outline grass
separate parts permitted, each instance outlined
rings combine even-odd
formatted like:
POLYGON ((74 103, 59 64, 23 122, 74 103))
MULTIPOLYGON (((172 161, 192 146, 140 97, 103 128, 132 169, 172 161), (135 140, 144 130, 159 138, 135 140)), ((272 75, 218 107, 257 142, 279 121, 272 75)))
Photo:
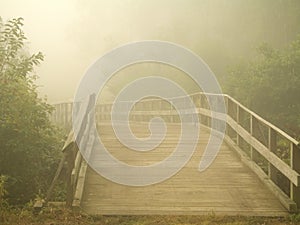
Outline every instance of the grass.
POLYGON ((57 208, 45 208, 40 213, 36 213, 30 208, 26 208, 24 209, 2 209, 0 212, 0 224, 3 225, 217 225, 221 224, 230 225, 273 225, 300 224, 300 215, 291 215, 285 218, 269 217, 254 217, 232 216, 217 216, 213 215, 199 216, 174 216, 170 215, 166 216, 149 215, 141 216, 91 216, 80 213, 73 212, 67 209, 57 208))

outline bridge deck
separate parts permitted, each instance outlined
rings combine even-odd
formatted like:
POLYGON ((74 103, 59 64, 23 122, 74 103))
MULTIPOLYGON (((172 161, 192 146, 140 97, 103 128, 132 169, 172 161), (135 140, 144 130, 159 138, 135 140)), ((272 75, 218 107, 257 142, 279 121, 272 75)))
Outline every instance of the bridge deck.
MULTIPOLYGON (((134 187, 126 186, 114 183, 100 176, 90 168, 87 170, 81 205, 83 210, 90 214, 203 214, 213 213, 231 215, 248 215, 279 216, 288 214, 285 209, 276 198, 264 185, 248 167, 243 164, 235 152, 229 148, 226 144, 223 144, 219 153, 215 161, 206 171, 202 172, 198 171, 199 162, 203 153, 209 137, 209 133, 201 128, 200 139, 196 151, 191 159, 183 169, 171 178, 161 183, 143 187, 134 187)), ((180 129, 179 125, 169 125, 166 140, 156 150, 146 153, 139 153, 128 149, 117 141, 113 134, 111 127, 102 125, 99 130, 103 142, 115 157, 130 164, 137 165, 146 165, 160 160, 170 154, 176 145, 180 129)), ((140 124, 132 127, 134 132, 141 137, 149 135, 147 126, 140 124)), ((95 152, 92 157, 97 157, 95 152)))

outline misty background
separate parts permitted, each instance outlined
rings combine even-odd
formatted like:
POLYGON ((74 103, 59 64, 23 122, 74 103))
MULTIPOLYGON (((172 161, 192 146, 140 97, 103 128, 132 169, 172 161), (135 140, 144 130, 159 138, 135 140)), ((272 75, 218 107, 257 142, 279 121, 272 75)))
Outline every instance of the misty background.
MULTIPOLYGON (((144 40, 160 40, 173 42, 190 49, 200 56, 209 66, 218 78, 221 85, 226 78, 228 67, 242 60, 250 59, 255 56, 256 47, 263 42, 269 43, 273 46, 280 49, 296 38, 300 31, 300 1, 296 0, 160 0, 91 0, 87 1, 79 0, 46 1, 32 0, 0 0, 0 14, 4 21, 12 18, 23 17, 25 34, 30 42, 28 42, 28 50, 32 53, 40 51, 45 54, 45 61, 35 70, 39 77, 38 83, 41 96, 47 96, 50 103, 72 100, 81 78, 89 66, 100 56, 114 48, 129 42, 144 40)), ((180 73, 170 69, 166 69, 161 65, 138 65, 134 68, 129 68, 115 75, 122 78, 114 80, 120 85, 124 83, 124 78, 134 78, 136 73, 147 75, 146 67, 153 73, 167 73, 179 82, 184 78, 180 73)), ((113 81, 107 86, 107 91, 113 95, 118 92, 118 88, 114 88, 113 81)), ((186 86, 191 87, 191 91, 196 90, 187 81, 186 86)))

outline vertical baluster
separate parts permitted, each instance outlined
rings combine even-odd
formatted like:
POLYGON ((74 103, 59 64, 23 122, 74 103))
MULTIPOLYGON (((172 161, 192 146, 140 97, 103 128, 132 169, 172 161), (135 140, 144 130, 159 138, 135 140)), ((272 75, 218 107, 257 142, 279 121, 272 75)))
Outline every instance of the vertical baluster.
POLYGON ((111 120, 111 106, 112 105, 108 104, 108 120, 111 120))
POLYGON ((105 123, 108 119, 108 109, 107 104, 104 104, 103 107, 104 107, 104 111, 105 117, 104 116, 105 119, 105 123))
POLYGON ((58 109, 59 105, 57 103, 55 106, 55 121, 54 121, 56 125, 60 124, 58 123, 59 119, 58 119, 59 117, 59 113, 58 109))
POLYGON ((102 106, 100 103, 97 107, 98 109, 98 119, 99 123, 102 122, 103 119, 102 106))
POLYGON ((146 113, 142 114, 142 121, 147 121, 147 119, 149 111, 151 111, 151 102, 154 100, 150 99, 152 100, 146 100, 145 103, 145 112, 146 113))
POLYGON ((112 104, 108 104, 108 119, 110 122, 111 118, 111 114, 112 110, 111 112, 112 108, 112 104))
MULTIPOLYGON (((207 104, 207 100, 206 95, 203 94, 202 97, 203 109, 208 109, 207 104)), ((209 126, 208 121, 208 116, 204 115, 202 116, 204 125, 208 127, 209 126)))
MULTIPOLYGON (((290 153, 291 158, 290 161, 292 170, 293 168, 296 172, 300 173, 300 148, 293 143, 290 143, 290 153)), ((298 184, 297 186, 290 182, 290 196, 293 201, 297 204, 298 210, 300 207, 300 195, 299 178, 298 180, 298 184)))
POLYGON ((202 94, 200 92, 199 97, 199 101, 198 99, 199 103, 199 108, 203 108, 202 103, 202 94))
POLYGON ((58 110, 59 114, 58 112, 59 117, 58 118, 58 122, 59 126, 62 126, 62 118, 61 120, 62 116, 61 104, 59 104, 58 106, 58 110))
POLYGON ((69 120, 70 120, 70 116, 69 105, 71 103, 67 102, 66 105, 66 126, 67 130, 70 130, 71 126, 71 124, 69 120))
POLYGON ((198 117, 199 121, 199 125, 202 124, 201 107, 202 109, 202 95, 200 92, 198 98, 199 103, 198 112, 199 112, 198 117))
POLYGON ((61 107, 61 102, 58 106, 58 124, 61 128, 62 126, 62 118, 61 120, 62 116, 61 107))
POLYGON ((95 112, 96 121, 96 125, 100 123, 100 118, 101 120, 100 115, 101 115, 99 105, 96 105, 95 112))
MULTIPOLYGON (((212 107, 213 101, 213 96, 209 95, 208 98, 208 102, 206 103, 208 103, 207 107, 211 112, 213 109, 213 105, 212 107)), ((212 128, 212 114, 209 115, 211 116, 207 118, 207 122, 209 127, 212 128)))
POLYGON ((102 116, 102 121, 104 122, 106 119, 105 110, 105 106, 102 102, 101 106, 101 110, 102 114, 101 112, 102 116))
POLYGON ((68 103, 64 103, 63 106, 64 120, 64 128, 67 129, 68 129, 68 103))
POLYGON ((65 107, 65 103, 63 103, 61 104, 62 118, 62 124, 64 129, 66 129, 66 122, 65 124, 66 118, 65 107))
MULTIPOLYGON (((276 151, 277 147, 277 141, 276 136, 277 136, 275 131, 270 127, 268 129, 268 147, 270 151, 274 153, 276 151)), ((268 163, 268 175, 271 180, 275 183, 277 183, 277 176, 275 167, 269 162, 268 163)))
POLYGON ((129 101, 127 103, 127 111, 129 112, 129 116, 128 120, 131 121, 132 120, 131 117, 131 105, 129 101))
MULTIPOLYGON (((253 121, 254 123, 253 119, 253 116, 254 115, 250 114, 250 130, 251 138, 253 138, 253 121)), ((253 162, 254 159, 253 150, 254 152, 252 144, 250 142, 250 158, 253 162)))
POLYGON ((71 104, 73 103, 69 102, 67 105, 67 107, 68 113, 67 111, 68 115, 68 128, 69 126, 68 130, 70 130, 72 126, 72 109, 71 104))
MULTIPOLYGON (((240 108, 238 104, 236 104, 236 121, 239 126, 240 123, 240 108)), ((237 131, 236 132, 236 142, 239 147, 240 145, 240 137, 237 131)))
POLYGON ((99 117, 99 123, 101 121, 102 123, 103 119, 103 113, 102 104, 100 104, 98 105, 99 111, 98 109, 99 117))
POLYGON ((56 107, 55 104, 51 115, 51 122, 54 123, 55 123, 56 117, 56 107))
POLYGON ((132 112, 133 118, 131 119, 135 120, 136 118, 135 112, 136 108, 136 104, 138 103, 135 103, 132 108, 132 112))
POLYGON ((169 100, 169 110, 168 115, 169 113, 169 119, 170 123, 173 123, 172 110, 172 102, 173 101, 169 100))
MULTIPOLYGON (((225 101, 225 105, 226 109, 225 108, 226 112, 225 110, 226 116, 226 121, 227 123, 227 119, 229 115, 228 112, 229 114, 228 106, 228 102, 229 100, 227 95, 223 95, 224 101, 225 101)), ((229 128, 228 130, 229 125, 227 124, 226 123, 226 128, 225 133, 228 137, 229 135, 229 128)))

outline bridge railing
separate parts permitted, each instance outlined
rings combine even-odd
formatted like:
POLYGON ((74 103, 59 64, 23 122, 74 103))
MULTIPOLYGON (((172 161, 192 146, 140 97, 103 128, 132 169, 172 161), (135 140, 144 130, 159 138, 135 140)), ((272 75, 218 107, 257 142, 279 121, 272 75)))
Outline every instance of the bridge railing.
MULTIPOLYGON (((210 104, 217 104, 224 100, 227 109, 226 120, 227 125, 225 137, 226 142, 240 153, 246 164, 253 169, 264 182, 290 211, 294 211, 300 207, 300 155, 299 142, 280 129, 250 110, 228 95, 224 95, 203 93, 197 93, 192 95, 170 99, 170 102, 158 98, 144 99, 138 102, 130 109, 130 103, 124 102, 123 109, 129 109, 130 110, 129 119, 135 121, 148 121, 154 117, 159 116, 167 122, 176 123, 180 122, 180 117, 171 102, 181 101, 181 106, 186 108, 185 113, 189 113, 197 117, 202 125, 211 128, 211 123, 213 114, 210 108, 210 104), (192 107, 186 99, 190 97, 197 109, 196 111, 190 110, 192 107)), ((72 103, 55 105, 56 111, 51 119, 57 123, 71 127, 71 113, 72 103)), ((111 119, 112 103, 97 105, 95 111, 95 120, 98 122, 109 122, 111 119)), ((216 117, 215 119, 225 119, 216 117)), ((122 109, 119 110, 121 114, 122 109)))
MULTIPOLYGON (((283 204, 291 211, 296 210, 296 206, 300 207, 300 190, 299 185, 300 163, 300 155, 299 142, 280 129, 250 110, 228 95, 224 95, 227 107, 227 128, 226 130, 227 140, 230 144, 239 148, 253 164, 251 168, 259 173, 263 172, 269 178, 265 181, 272 183, 269 184, 274 193, 281 199, 283 204), (283 196, 287 196, 292 202, 285 200, 283 196)), ((263 173, 259 175, 263 178, 263 173)))
MULTIPOLYGON (((273 192, 290 211, 296 211, 300 206, 300 185, 299 181, 300 173, 300 155, 299 142, 277 127, 264 119, 231 97, 227 95, 197 93, 191 96, 199 107, 199 115, 201 124, 211 128, 212 115, 208 102, 211 104, 217 104, 222 97, 225 102, 227 110, 227 123, 225 139, 227 143, 238 151, 246 163, 262 180, 273 192)), ((221 119, 216 116, 215 119, 221 119)))
POLYGON ((88 157, 91 151, 95 136, 91 128, 95 119, 91 115, 93 108, 94 103, 95 105, 95 95, 90 95, 84 102, 69 103, 59 103, 53 105, 54 111, 50 117, 51 121, 62 128, 66 131, 70 132, 62 150, 63 152, 63 156, 60 163, 53 180, 48 190, 46 198, 46 204, 51 198, 51 194, 65 163, 66 165, 66 206, 76 208, 80 205, 85 177, 85 173, 87 168, 87 164, 82 155, 82 149, 84 149, 85 156, 88 157), (75 123, 77 128, 77 134, 74 133, 72 125, 72 110, 77 116, 75 123), (81 151, 77 151, 79 147, 81 151))

